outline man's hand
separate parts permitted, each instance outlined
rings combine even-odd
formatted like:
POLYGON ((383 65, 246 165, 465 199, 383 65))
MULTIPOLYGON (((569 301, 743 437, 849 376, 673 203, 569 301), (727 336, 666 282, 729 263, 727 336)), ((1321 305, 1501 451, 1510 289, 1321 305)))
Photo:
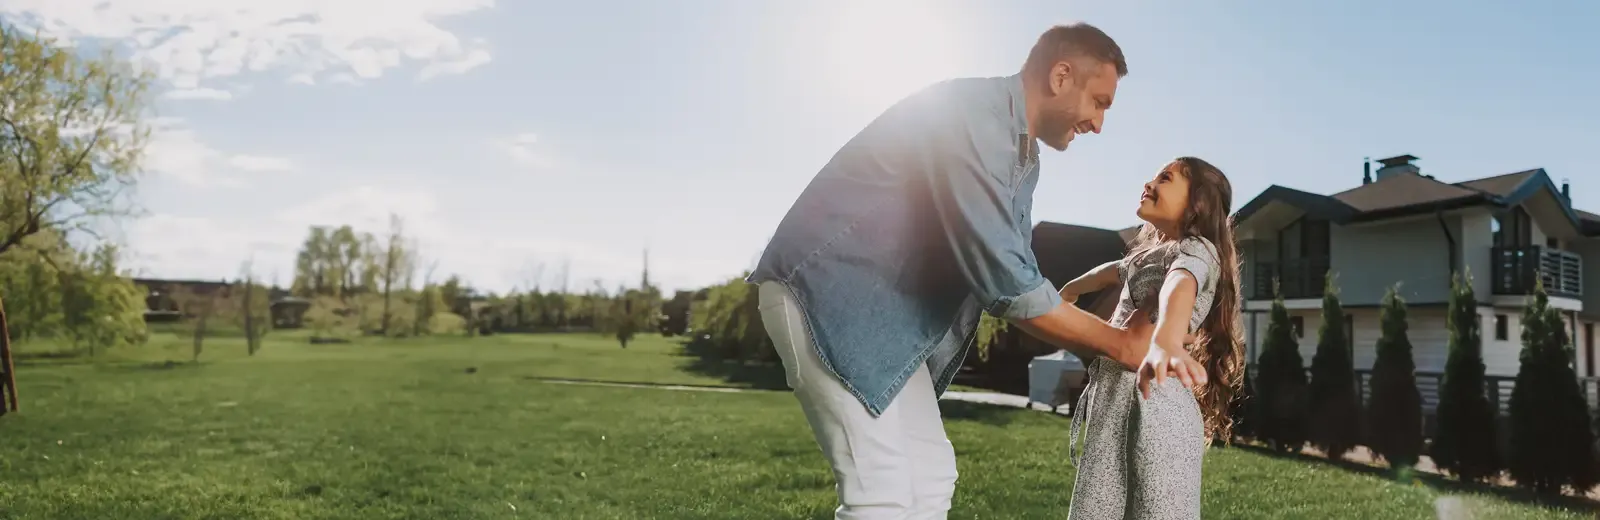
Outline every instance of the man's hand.
MULTIPOLYGON (((1196 385, 1206 384, 1206 375, 1203 367, 1184 350, 1169 351, 1154 344, 1150 344, 1146 355, 1138 368, 1138 386, 1143 397, 1148 399, 1151 395, 1152 381, 1154 385, 1161 385, 1168 375, 1176 376, 1185 387, 1192 390, 1196 385)), ((1192 338, 1186 338, 1187 342, 1193 342, 1192 338)))

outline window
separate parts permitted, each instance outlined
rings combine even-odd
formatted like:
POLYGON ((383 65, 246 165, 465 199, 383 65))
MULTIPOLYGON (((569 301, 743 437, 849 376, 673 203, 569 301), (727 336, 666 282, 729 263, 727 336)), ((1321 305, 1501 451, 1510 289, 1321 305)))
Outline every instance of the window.
POLYGON ((1291 318, 1292 329, 1296 338, 1304 338, 1304 320, 1302 316, 1292 316, 1291 318))
POLYGON ((1546 247, 1552 249, 1560 249, 1559 240, 1554 237, 1547 237, 1546 243, 1546 247))
POLYGON ((1502 341, 1508 340, 1509 336, 1508 323, 1508 319, 1507 315, 1501 314, 1496 314, 1494 317, 1494 331, 1495 339, 1502 341))

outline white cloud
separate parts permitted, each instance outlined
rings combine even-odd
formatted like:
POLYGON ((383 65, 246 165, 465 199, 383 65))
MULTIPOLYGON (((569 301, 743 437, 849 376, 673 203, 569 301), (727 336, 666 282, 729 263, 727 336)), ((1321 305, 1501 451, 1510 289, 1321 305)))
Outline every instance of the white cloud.
POLYGON ((257 275, 270 283, 276 273, 277 282, 286 285, 292 281, 294 256, 311 226, 350 225, 357 230, 374 234, 382 240, 389 227, 390 214, 400 216, 406 236, 416 240, 424 263, 438 262, 437 277, 459 274, 475 286, 500 291, 529 283, 530 266, 543 265, 541 281, 546 288, 559 285, 559 272, 564 260, 569 268, 567 283, 570 290, 588 290, 596 278, 603 278, 608 290, 617 282, 611 275, 638 272, 640 259, 634 254, 622 254, 579 243, 520 236, 522 222, 476 222, 470 225, 445 219, 432 189, 366 185, 332 193, 271 214, 220 219, 157 214, 128 223, 125 236, 131 248, 130 266, 142 275, 174 278, 235 279, 242 262, 253 261, 257 275))
POLYGON ((550 159, 537 148, 538 136, 532 133, 521 133, 512 136, 493 140, 492 144, 504 153, 516 165, 526 168, 544 168, 550 166, 550 159))
POLYGON ((289 171, 293 169, 293 163, 284 158, 241 154, 230 157, 228 163, 235 168, 250 172, 278 172, 289 171))
POLYGON ((176 89, 166 92, 164 96, 169 99, 180 100, 216 100, 221 101, 233 99, 233 94, 229 91, 211 88, 193 88, 191 89, 176 89))
POLYGON ((425 80, 442 75, 453 75, 460 74, 477 67, 489 63, 492 59, 488 51, 480 48, 472 51, 467 55, 457 60, 451 61, 443 61, 431 63, 424 67, 419 73, 419 80, 425 80))
POLYGON ((150 139, 146 146, 143 166, 145 171, 189 185, 241 186, 247 178, 239 173, 286 171, 294 166, 287 159, 257 155, 231 154, 215 148, 205 143, 194 130, 185 126, 181 120, 166 118, 156 118, 150 121, 151 130, 150 139))
POLYGON ((479 38, 467 42, 437 24, 437 20, 491 8, 494 0, 116 0, 0 0, 0 13, 11 14, 10 20, 66 40, 113 40, 128 46, 140 63, 150 67, 179 91, 199 90, 208 82, 247 72, 276 71, 288 75, 296 83, 314 83, 318 76, 344 74, 363 79, 379 78, 385 71, 406 64, 422 65, 419 78, 464 72, 489 60, 488 44, 479 38))

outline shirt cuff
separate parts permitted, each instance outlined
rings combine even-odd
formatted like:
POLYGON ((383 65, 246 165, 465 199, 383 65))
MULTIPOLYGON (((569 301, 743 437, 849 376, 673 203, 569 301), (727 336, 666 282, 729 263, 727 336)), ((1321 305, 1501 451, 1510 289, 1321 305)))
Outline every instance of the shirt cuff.
POLYGON ((1008 321, 1017 321, 1033 319, 1045 314, 1062 304, 1063 301, 1057 289, 1046 279, 1033 289, 1012 299, 1008 304, 1002 302, 998 316, 1008 321))

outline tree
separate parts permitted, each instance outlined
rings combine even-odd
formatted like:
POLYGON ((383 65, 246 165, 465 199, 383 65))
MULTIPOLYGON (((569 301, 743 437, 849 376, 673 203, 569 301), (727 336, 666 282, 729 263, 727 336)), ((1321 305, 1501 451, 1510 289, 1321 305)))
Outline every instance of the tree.
POLYGON ((1312 445, 1323 451, 1329 459, 1340 459, 1360 442, 1359 422, 1361 411, 1353 364, 1352 345, 1344 327, 1345 317, 1333 276, 1328 276, 1325 286, 1318 346, 1312 361, 1309 393, 1310 399, 1309 434, 1312 445))
POLYGON ((1407 308, 1395 285, 1389 289, 1382 302, 1380 317, 1382 332, 1376 348, 1376 359, 1372 369, 1370 402, 1367 408, 1367 422, 1370 426, 1369 447, 1393 468, 1414 466, 1420 455, 1423 441, 1422 402, 1415 376, 1415 365, 1408 337, 1407 308))
POLYGON ((1454 277, 1447 318, 1450 332, 1449 352, 1437 408, 1438 427, 1429 449, 1429 455, 1436 466, 1469 482, 1484 481, 1500 472, 1501 465, 1496 434, 1498 412, 1487 397, 1479 315, 1471 277, 1454 277))
POLYGON ((424 274, 422 290, 418 296, 418 302, 416 306, 416 312, 415 327, 413 333, 414 337, 437 332, 432 329, 433 322, 432 318, 436 314, 449 312, 440 288, 432 283, 433 275, 437 267, 437 262, 433 262, 424 274))
POLYGON ((340 299, 330 296, 321 296, 314 298, 304 318, 312 332, 312 341, 346 341, 360 334, 360 317, 343 305, 340 299))
POLYGON ((390 214, 390 231, 385 249, 382 271, 382 314, 380 330, 382 334, 386 336, 390 334, 392 299, 393 288, 396 283, 401 281, 402 273, 406 271, 405 261, 406 257, 403 230, 403 224, 399 216, 390 214))
POLYGON ((132 213, 125 193, 137 183, 140 156, 148 137, 148 129, 141 120, 147 106, 150 75, 136 73, 107 50, 97 59, 84 58, 80 50, 24 31, 0 21, 0 149, 0 256, 17 246, 27 237, 50 229, 64 234, 71 231, 93 232, 87 226, 98 220, 132 213))
POLYGON ((256 282, 251 262, 246 262, 241 269, 242 280, 232 289, 231 294, 237 294, 238 298, 231 298, 227 303, 238 307, 227 313, 235 318, 235 323, 245 335, 248 355, 253 355, 260 350, 262 338, 271 327, 270 312, 270 298, 267 289, 256 282))
POLYGON ((225 305, 219 305, 220 293, 223 289, 219 288, 203 291, 182 287, 172 290, 172 298, 178 304, 182 326, 180 330, 189 334, 192 339, 192 360, 197 363, 203 352, 203 343, 209 332, 212 317, 221 308, 225 313, 227 309, 225 305))
POLYGON ((1594 435, 1590 427, 1590 413, 1572 365, 1573 356, 1559 311, 1549 307, 1546 290, 1539 284, 1523 315, 1521 364, 1510 400, 1511 416, 1511 445, 1508 469, 1519 486, 1543 493, 1559 493, 1563 486, 1571 486, 1581 494, 1595 485, 1594 435))
POLYGON ((979 319, 974 342, 976 358, 981 361, 988 361, 991 353, 997 348, 1010 328, 1006 320, 992 316, 987 313, 982 313, 979 319))
POLYGON ((76 347, 87 349, 90 355, 117 346, 142 344, 149 335, 143 319, 144 293, 118 267, 118 248, 104 243, 89 254, 80 254, 77 264, 58 271, 63 294, 62 299, 63 331, 76 347))
POLYGON ((1290 318, 1280 296, 1273 302, 1265 343, 1259 358, 1255 390, 1260 400, 1257 405, 1255 431, 1258 438, 1277 451, 1298 452, 1307 440, 1306 426, 1307 394, 1307 382, 1303 359, 1300 354, 1290 318))
POLYGON ((767 335, 759 313, 758 286, 744 282, 744 276, 728 280, 722 284, 708 288, 705 302, 692 315, 696 336, 709 335, 709 340, 701 339, 695 347, 703 355, 714 358, 747 361, 767 361, 776 357, 776 352, 767 335))

